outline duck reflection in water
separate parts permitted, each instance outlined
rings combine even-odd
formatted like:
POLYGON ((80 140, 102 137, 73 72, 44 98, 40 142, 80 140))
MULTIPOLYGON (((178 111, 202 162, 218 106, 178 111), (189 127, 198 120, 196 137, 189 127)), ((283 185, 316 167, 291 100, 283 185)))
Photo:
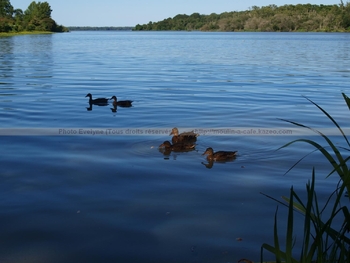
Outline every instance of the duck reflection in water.
POLYGON ((113 113, 116 113, 117 111, 117 106, 115 105, 113 105, 113 108, 110 108, 113 113))
POLYGON ((178 128, 174 127, 169 135, 173 135, 172 139, 172 143, 174 144, 181 143, 195 143, 199 134, 194 133, 193 131, 185 132, 179 134, 178 128))
POLYGON ((89 107, 86 107, 87 111, 92 111, 93 107, 94 104, 96 107, 96 105, 99 106, 106 106, 109 104, 97 104, 89 103, 89 107))
POLYGON ((206 163, 202 162, 202 164, 209 168, 209 169, 213 167, 214 162, 219 162, 223 163, 233 161, 235 160, 237 155, 237 151, 220 151, 214 152, 212 148, 210 147, 206 149, 206 151, 201 155, 207 155, 207 159, 208 163, 206 163))
POLYGON ((108 104, 109 103, 105 104, 97 104, 89 103, 89 107, 86 107, 87 111, 92 111, 93 107, 93 105, 98 106, 107 106, 108 104))
POLYGON ((165 155, 169 155, 172 152, 187 152, 191 151, 195 149, 195 144, 193 143, 180 143, 172 144, 168 141, 164 141, 159 147, 159 151, 165 155))

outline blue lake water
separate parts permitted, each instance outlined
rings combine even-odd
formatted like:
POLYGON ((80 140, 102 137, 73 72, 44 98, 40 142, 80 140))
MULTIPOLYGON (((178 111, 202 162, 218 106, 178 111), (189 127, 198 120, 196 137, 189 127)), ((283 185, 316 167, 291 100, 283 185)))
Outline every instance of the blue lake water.
MULTIPOLYGON (((337 175, 324 179, 332 168, 318 152, 310 154, 285 176, 289 168, 314 149, 310 146, 300 143, 278 151, 276 149, 296 138, 309 138, 323 143, 320 138, 281 120, 287 119, 320 129, 330 129, 330 137, 340 145, 344 143, 332 124, 306 97, 317 103, 330 113, 342 127, 348 128, 349 114, 341 93, 349 94, 350 66, 350 34, 298 33, 214 33, 192 32, 73 32, 64 34, 19 36, 0 38, 0 230, 0 262, 236 262, 242 258, 259 261, 261 243, 273 243, 273 221, 277 203, 265 197, 261 192, 277 198, 288 194, 292 184, 303 196, 306 182, 311 178, 312 166, 316 167, 318 193, 321 197, 330 194, 338 180, 337 175), (157 148, 164 140, 171 140, 169 133, 174 126, 181 131, 197 130, 200 134, 194 151, 164 155, 157 148), (238 157, 232 162, 216 163, 210 168, 202 154, 208 146, 215 150, 238 150, 238 157), (131 108, 89 105, 86 93, 91 93, 94 98, 117 96, 119 100, 129 99, 134 101, 131 108), (86 134, 101 131, 103 135, 86 134), (266 131, 273 135, 261 135, 266 131)), ((281 207, 278 212, 283 236, 287 210, 281 207)))

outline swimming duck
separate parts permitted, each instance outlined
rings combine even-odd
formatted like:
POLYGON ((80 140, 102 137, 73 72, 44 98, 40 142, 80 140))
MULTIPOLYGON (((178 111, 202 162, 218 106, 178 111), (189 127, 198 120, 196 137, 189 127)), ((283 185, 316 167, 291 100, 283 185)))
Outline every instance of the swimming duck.
POLYGON ((230 161, 236 158, 237 151, 218 151, 214 153, 213 149, 210 147, 206 149, 206 151, 201 155, 206 155, 207 153, 207 160, 212 161, 230 161))
POLYGON ((192 143, 196 142, 197 138, 200 135, 193 132, 194 131, 184 132, 179 134, 179 132, 177 128, 175 126, 175 129, 174 127, 169 135, 173 135, 172 140, 172 142, 173 144, 178 143, 186 143, 184 142, 192 143))
POLYGON ((102 98, 92 99, 92 95, 89 93, 84 97, 89 97, 89 102, 90 104, 103 105, 107 105, 108 103, 108 99, 106 98, 102 98))
POLYGON ((172 144, 168 141, 164 141, 159 147, 160 148, 164 148, 166 152, 174 151, 175 152, 184 152, 194 150, 195 146, 195 144, 187 143, 180 143, 172 144))
POLYGON ((111 99, 112 101, 113 99, 113 105, 115 106, 126 107, 130 107, 132 106, 132 102, 134 102, 130 100, 118 101, 117 102, 117 98, 116 96, 112 96, 111 99))

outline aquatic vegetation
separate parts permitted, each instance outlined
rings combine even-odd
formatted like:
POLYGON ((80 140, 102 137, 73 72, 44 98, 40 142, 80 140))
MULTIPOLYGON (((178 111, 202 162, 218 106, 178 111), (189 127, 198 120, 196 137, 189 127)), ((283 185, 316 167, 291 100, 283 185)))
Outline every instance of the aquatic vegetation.
MULTIPOLYGON (((339 149, 350 151, 350 144, 348 139, 345 133, 338 123, 322 108, 319 105, 308 99, 308 100, 323 112, 332 122, 337 128, 344 140, 346 146, 338 149, 335 145, 326 135, 319 131, 308 126, 291 121, 285 120, 286 121, 297 126, 309 129, 320 135, 325 140, 332 151, 328 151, 327 148, 314 141, 307 139, 298 139, 291 142, 281 147, 284 148, 292 144, 299 142, 305 142, 313 146, 324 155, 329 162, 333 167, 334 169, 330 172, 328 176, 329 176, 335 172, 337 173, 346 187, 349 193, 350 187, 350 180, 349 167, 347 166, 347 162, 350 158, 348 155, 345 159, 341 153, 339 149), (336 158, 331 155, 334 154, 336 158)), ((350 111, 350 100, 343 92, 344 99, 350 111)))
POLYGON ((319 204, 315 188, 315 171, 313 168, 311 182, 308 183, 306 188, 307 194, 307 199, 304 203, 299 195, 291 188, 289 197, 282 197, 286 203, 283 203, 278 200, 274 199, 281 204, 288 207, 287 229, 284 242, 285 246, 284 251, 281 247, 278 229, 277 210, 276 211, 274 223, 274 245, 262 244, 261 258, 263 259, 263 251, 266 250, 274 254, 276 258, 276 262, 280 262, 283 260, 287 262, 348 262, 349 258, 349 250, 350 240, 348 236, 348 225, 350 217, 347 206, 341 205, 341 200, 344 194, 345 184, 344 184, 330 195, 326 203, 322 208, 319 204), (294 247, 296 243, 296 233, 294 233, 293 228, 296 224, 295 216, 296 211, 304 215, 304 232, 302 235, 300 252, 295 251, 294 247), (336 223, 340 221, 344 217, 344 224, 340 225, 336 223), (299 254, 299 260, 295 257, 299 254), (331 212, 326 214, 326 210, 331 212))
MULTIPOLYGON (((323 138, 327 144, 326 148, 313 140, 305 139, 298 139, 284 145, 280 149, 287 147, 295 143, 301 142, 310 144, 323 154, 323 155, 333 167, 333 170, 329 173, 327 177, 335 173, 339 174, 340 180, 338 186, 329 196, 325 204, 321 206, 316 194, 315 179, 315 168, 313 168, 311 182, 309 181, 306 187, 307 198, 304 202, 298 193, 291 188, 289 197, 283 196, 284 203, 270 196, 266 195, 284 206, 288 207, 287 229, 286 233, 285 248, 282 249, 278 229, 277 210, 276 210, 274 222, 274 245, 264 243, 261 248, 261 260, 263 260, 263 253, 265 250, 275 255, 276 262, 339 262, 349 262, 350 258, 350 240, 349 236, 350 224, 350 214, 348 208, 349 197, 344 193, 349 192, 350 186, 350 176, 349 167, 347 163, 350 157, 340 151, 341 150, 346 153, 350 150, 349 140, 343 130, 330 114, 323 109, 319 105, 308 99, 313 104, 324 113, 327 117, 337 128, 344 140, 345 147, 336 147, 334 143, 323 133, 310 127, 296 122, 285 120, 290 123, 297 126, 312 130, 323 138), (294 218, 295 213, 301 213, 304 217, 304 231, 299 251, 295 251, 295 245, 297 241, 293 228, 296 223, 294 218), (345 205, 341 202, 345 199, 345 205)), ((350 99, 343 93, 344 99, 350 111, 350 99)), ((300 162, 304 158, 301 158, 291 169, 300 162)))

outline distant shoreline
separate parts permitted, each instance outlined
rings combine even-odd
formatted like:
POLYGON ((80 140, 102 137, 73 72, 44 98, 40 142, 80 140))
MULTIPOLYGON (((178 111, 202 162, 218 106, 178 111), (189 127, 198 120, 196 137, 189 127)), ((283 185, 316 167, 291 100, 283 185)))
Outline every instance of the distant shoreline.
POLYGON ((138 31, 190 31, 197 30, 207 32, 350 32, 350 1, 345 4, 341 1, 340 5, 321 5, 303 4, 278 6, 273 4, 261 7, 255 6, 245 11, 240 11, 224 12, 220 14, 213 13, 209 15, 194 13, 190 15, 184 14, 179 14, 173 17, 166 18, 161 21, 144 24, 137 24, 133 30, 138 31))
POLYGON ((128 27, 120 27, 106 26, 102 27, 84 26, 68 26, 69 31, 131 31, 135 28, 130 26, 128 27))
POLYGON ((57 32, 43 31, 22 31, 20 32, 0 32, 0 37, 4 37, 13 36, 21 35, 38 34, 52 34, 57 32))

